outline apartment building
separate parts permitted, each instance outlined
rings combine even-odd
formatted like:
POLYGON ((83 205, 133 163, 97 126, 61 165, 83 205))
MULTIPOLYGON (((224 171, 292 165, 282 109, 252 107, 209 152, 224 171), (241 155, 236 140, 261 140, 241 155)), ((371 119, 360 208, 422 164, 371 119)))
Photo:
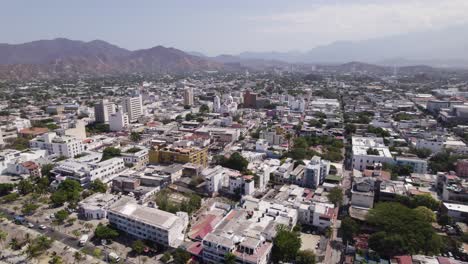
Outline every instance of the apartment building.
POLYGON ((59 136, 54 132, 49 132, 37 137, 30 141, 30 147, 33 148, 43 149, 47 150, 49 155, 54 155, 67 157, 72 158, 77 155, 84 151, 84 147, 81 140, 77 139, 76 137, 64 135, 65 136, 59 136))
POLYGON ((126 202, 110 208, 107 213, 107 216, 110 223, 118 229, 136 238, 143 240, 149 240, 162 245, 174 248, 176 248, 180 246, 184 240, 184 233, 189 221, 187 213, 183 212, 178 212, 174 214, 150 207, 140 205, 134 202, 126 202))
POLYGON ((98 179, 105 183, 109 182, 114 178, 118 176, 120 172, 124 171, 126 168, 123 159, 119 157, 115 157, 104 161, 98 162, 90 162, 75 160, 66 160, 59 163, 52 171, 56 176, 57 179, 61 179, 68 178, 78 181, 81 185, 85 185, 90 182, 98 179))
POLYGON ((155 147, 149 151, 149 163, 153 164, 164 163, 162 164, 183 163, 191 163, 199 165, 206 167, 208 163, 208 148, 190 147, 184 147, 186 148, 179 147, 175 147, 169 144, 169 146, 158 148, 160 147, 155 147))
POLYGON ((94 109, 95 121, 98 123, 108 123, 109 121, 109 116, 115 112, 115 104, 112 103, 107 100, 108 99, 104 99, 99 102, 100 103, 95 104, 94 109))
POLYGON ((393 158, 389 150, 385 145, 382 138, 374 137, 352 137, 352 166, 354 169, 363 171, 367 167, 372 166, 377 163, 383 164, 384 163, 393 163, 393 158))
POLYGON ((142 116, 143 114, 143 105, 142 96, 138 94, 138 95, 135 94, 133 95, 125 98, 123 102, 123 108, 124 112, 128 115, 128 118, 130 123, 138 121, 138 118, 142 116))

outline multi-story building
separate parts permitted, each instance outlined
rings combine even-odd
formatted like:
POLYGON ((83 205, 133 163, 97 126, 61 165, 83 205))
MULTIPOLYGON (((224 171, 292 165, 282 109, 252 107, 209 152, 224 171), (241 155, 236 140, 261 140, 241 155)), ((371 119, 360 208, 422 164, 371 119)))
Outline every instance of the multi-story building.
POLYGON ((351 199, 351 206, 363 208, 373 208, 375 193, 375 186, 376 181, 375 178, 369 177, 363 177, 361 178, 355 178, 351 191, 352 196, 351 199))
POLYGON ((401 165, 408 165, 412 167, 414 173, 426 174, 427 173, 427 169, 428 163, 427 165, 427 160, 417 158, 405 157, 396 157, 396 161, 395 159, 396 164, 401 165))
POLYGON ((162 148, 155 147, 149 151, 149 163, 156 164, 161 163, 165 164, 178 163, 191 163, 199 165, 206 167, 208 162, 208 148, 204 148, 192 147, 180 148, 171 146, 161 147, 162 148))
POLYGON ((388 147, 386 147, 383 141, 383 138, 371 137, 352 137, 352 164, 354 169, 363 171, 368 167, 373 166, 377 163, 383 164, 384 163, 393 163, 393 159, 388 147))
POLYGON ((30 141, 30 148, 36 148, 43 149, 47 150, 49 155, 55 155, 67 157, 72 158, 77 155, 84 151, 84 147, 82 141, 72 136, 59 136, 54 132, 50 132, 37 137, 30 141))
POLYGON ((121 131, 128 127, 129 123, 129 118, 127 114, 122 111, 122 109, 118 108, 115 113, 110 114, 109 119, 109 127, 110 131, 121 131))
POLYGON ((149 158, 148 149, 141 147, 132 147, 125 150, 121 153, 121 155, 125 163, 125 164, 129 164, 133 166, 138 169, 148 164, 149 160, 149 158))
POLYGON ((188 225, 188 215, 184 212, 178 212, 174 214, 150 207, 140 205, 134 202, 125 202, 112 207, 108 210, 107 215, 110 223, 118 229, 132 236, 142 240, 148 240, 169 247, 176 248, 180 246, 184 240, 184 232, 188 225))
POLYGON ((187 106, 193 106, 194 102, 194 99, 193 88, 190 86, 184 88, 184 105, 187 106))
POLYGON ((104 161, 98 162, 90 162, 74 160, 66 160, 59 163, 52 171, 56 176, 56 179, 62 179, 69 178, 78 181, 82 186, 86 185, 91 182, 98 179, 105 183, 109 182, 114 178, 118 176, 120 172, 124 171, 126 169, 125 164, 123 159, 119 157, 115 157, 104 161))
POLYGON ((125 98, 123 102, 123 108, 125 113, 127 113, 128 117, 130 123, 138 121, 138 118, 142 116, 143 114, 143 107, 142 96, 139 94, 135 94, 133 95, 125 98))
POLYGON ((256 108, 257 104, 257 93, 254 93, 250 91, 245 91, 243 95, 243 99, 244 107, 247 108, 256 108))
POLYGON ((325 160, 323 160, 319 157, 318 156, 314 156, 310 161, 305 168, 304 175, 304 179, 303 186, 309 188, 316 188, 321 184, 322 184, 325 178, 329 173, 330 167, 330 162, 325 160))
POLYGON ((85 219, 89 220, 94 219, 105 219, 107 216, 107 210, 111 207, 109 206, 113 205, 120 197, 113 194, 100 193, 96 193, 86 198, 78 203, 79 208, 78 210, 78 214, 85 219))
POLYGON ((98 123, 108 123, 109 121, 109 116, 115 112, 115 105, 107 100, 108 99, 104 99, 99 102, 100 103, 95 104, 94 108, 95 120, 98 123))
POLYGON ((468 159, 463 159, 465 160, 458 160, 456 166, 456 172, 457 176, 464 178, 468 177, 468 159))

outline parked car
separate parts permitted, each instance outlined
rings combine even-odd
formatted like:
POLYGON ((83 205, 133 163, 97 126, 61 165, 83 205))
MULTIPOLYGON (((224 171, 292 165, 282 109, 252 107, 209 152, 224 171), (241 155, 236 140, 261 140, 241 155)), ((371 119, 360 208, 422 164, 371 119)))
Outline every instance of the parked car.
POLYGON ((46 226, 41 224, 40 226, 39 224, 39 228, 42 230, 44 230, 48 228, 46 226))
POLYGON ((34 228, 35 227, 34 224, 30 223, 29 222, 27 226, 30 228, 34 228))

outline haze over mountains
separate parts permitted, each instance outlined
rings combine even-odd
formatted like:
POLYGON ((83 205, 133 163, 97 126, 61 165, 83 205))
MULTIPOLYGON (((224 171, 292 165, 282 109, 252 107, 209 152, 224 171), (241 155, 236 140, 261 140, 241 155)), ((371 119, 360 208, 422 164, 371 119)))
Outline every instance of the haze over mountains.
MULTIPOLYGON (((349 68, 348 62, 366 62, 365 66, 354 63, 353 68, 379 68, 375 64, 386 66, 428 65, 438 67, 453 67, 468 68, 468 39, 464 33, 468 33, 468 25, 455 27, 426 32, 408 34, 356 42, 339 42, 314 48, 307 52, 245 52, 238 55, 221 55, 214 57, 208 57, 196 51, 186 52, 173 48, 158 46, 151 48, 131 51, 106 42, 101 40, 86 42, 61 38, 50 40, 41 40, 20 44, 0 44, 0 79, 19 79, 42 78, 75 77, 84 75, 97 76, 109 74, 136 73, 182 73, 209 70, 242 70, 246 69, 261 70, 277 67, 288 67, 292 64, 336 65, 343 64, 342 70, 349 68)), ((331 68, 321 67, 327 70, 331 68)))
POLYGON ((245 52, 238 55, 240 58, 278 60, 293 63, 343 63, 351 61, 359 61, 384 65, 398 65, 396 66, 422 64, 440 67, 468 67, 468 25, 461 25, 459 26, 424 32, 411 33, 375 39, 353 42, 342 41, 314 48, 306 52, 245 52))

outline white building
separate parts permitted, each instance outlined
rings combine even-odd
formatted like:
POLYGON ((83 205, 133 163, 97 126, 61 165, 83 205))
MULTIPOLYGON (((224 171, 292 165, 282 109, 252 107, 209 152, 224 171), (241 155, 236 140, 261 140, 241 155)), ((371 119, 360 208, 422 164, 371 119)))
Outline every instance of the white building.
POLYGON ((202 176, 205 178, 207 191, 213 195, 217 194, 223 187, 230 189, 229 179, 231 176, 234 177, 240 176, 240 172, 219 166, 219 165, 213 168, 207 168, 202 171, 202 176))
POLYGON ((188 225, 188 215, 184 212, 178 212, 174 214, 154 208, 148 207, 131 202, 130 202, 113 207, 108 211, 108 218, 110 223, 120 230, 130 235, 142 240, 149 240, 168 247, 176 248, 180 246, 184 240, 184 232, 188 225))
POLYGON ((113 113, 115 112, 115 105, 107 100, 108 99, 104 99, 98 103, 94 106, 94 110, 95 120, 98 123, 108 123, 109 121, 109 116, 113 113))
POLYGON ((97 219, 103 219, 107 218, 107 210, 111 207, 109 206, 113 205, 120 197, 112 194, 102 193, 96 193, 86 198, 78 203, 79 208, 78 212, 83 218, 88 220, 97 219))
POLYGON ((121 131, 128 127, 129 123, 129 119, 128 115, 121 110, 122 109, 117 109, 117 111, 109 116, 109 127, 111 131, 121 131))
POLYGON ((303 186, 309 188, 316 188, 323 183, 323 182, 325 178, 329 173, 330 169, 330 162, 325 160, 323 160, 319 157, 318 156, 314 156, 306 166, 304 174, 304 179, 303 186))
POLYGON ((83 152, 84 148, 81 140, 77 139, 76 137, 70 136, 59 136, 54 132, 49 132, 37 137, 30 141, 30 148, 36 148, 43 149, 47 150, 49 155, 56 155, 71 158, 83 152))
POLYGON ((130 122, 135 122, 139 120, 137 119, 143 115, 143 107, 142 96, 139 94, 137 95, 130 96, 125 98, 123 102, 123 106, 124 112, 128 114, 129 123, 130 122))
POLYGON ((19 175, 27 173, 26 169, 21 166, 25 162, 32 161, 34 162, 39 159, 46 157, 48 151, 40 149, 21 151, 10 149, 6 149, 1 151, 0 152, 0 173, 8 173, 12 174, 19 175))
POLYGON ((98 179, 105 183, 110 181, 120 175, 118 174, 126 169, 123 159, 119 157, 115 157, 101 162, 97 161, 89 162, 74 160, 66 160, 59 163, 52 171, 56 175, 56 179, 60 180, 68 178, 78 181, 81 185, 85 185, 90 182, 98 179))
POLYGON ((388 147, 386 147, 383 141, 383 138, 373 137, 352 137, 352 151, 353 155, 352 160, 353 168, 359 170, 365 170, 367 166, 372 166, 376 163, 393 163, 393 159, 388 147))

